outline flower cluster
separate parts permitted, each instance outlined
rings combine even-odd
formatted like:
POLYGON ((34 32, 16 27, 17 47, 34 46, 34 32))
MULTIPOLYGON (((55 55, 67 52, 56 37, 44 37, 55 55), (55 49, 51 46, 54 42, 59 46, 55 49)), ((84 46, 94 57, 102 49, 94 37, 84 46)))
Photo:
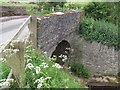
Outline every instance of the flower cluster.
POLYGON ((27 68, 31 70, 34 68, 34 65, 31 63, 28 63, 26 66, 26 70, 27 68))
POLYGON ((2 62, 6 62, 6 58, 0 58, 1 63, 2 62))
POLYGON ((10 86, 10 82, 14 82, 14 79, 1 79, 0 82, 0 87, 5 86, 10 86))
POLYGON ((40 67, 37 66, 33 69, 35 69, 36 74, 39 74, 41 70, 40 67))
POLYGON ((6 49, 2 52, 4 53, 6 57, 9 57, 18 52, 19 52, 19 49, 6 49))
POLYGON ((51 66, 54 67, 61 69, 59 68, 64 68, 62 66, 57 63, 56 62, 54 65, 51 66))
POLYGON ((40 67, 45 68, 49 67, 48 64, 43 62, 40 66, 39 64, 40 67))
POLYGON ((58 57, 63 59, 62 60, 64 63, 67 59, 67 55, 64 55, 62 54, 58 57))
POLYGON ((51 77, 45 77, 47 78, 41 77, 40 79, 36 79, 34 83, 37 83, 37 88, 41 88, 43 84, 46 80, 51 79, 51 77))

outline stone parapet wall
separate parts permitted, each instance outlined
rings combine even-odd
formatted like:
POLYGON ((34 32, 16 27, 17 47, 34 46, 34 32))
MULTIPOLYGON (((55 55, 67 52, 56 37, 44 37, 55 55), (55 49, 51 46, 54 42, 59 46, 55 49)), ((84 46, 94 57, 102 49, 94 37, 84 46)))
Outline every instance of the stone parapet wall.
POLYGON ((43 51, 49 51, 49 49, 53 47, 53 46, 58 44, 62 39, 63 41, 64 36, 65 38, 67 34, 68 35, 73 32, 74 32, 79 29, 80 16, 80 12, 72 12, 70 13, 65 13, 61 15, 54 14, 50 14, 43 17, 40 17, 38 21, 39 22, 38 27, 37 36, 38 44, 38 48, 42 50, 43 51))
POLYGON ((22 6, 0 6, 1 10, 0 8, 0 13, 2 17, 5 16, 11 16, 22 15, 26 15, 27 14, 26 11, 26 7, 22 6))

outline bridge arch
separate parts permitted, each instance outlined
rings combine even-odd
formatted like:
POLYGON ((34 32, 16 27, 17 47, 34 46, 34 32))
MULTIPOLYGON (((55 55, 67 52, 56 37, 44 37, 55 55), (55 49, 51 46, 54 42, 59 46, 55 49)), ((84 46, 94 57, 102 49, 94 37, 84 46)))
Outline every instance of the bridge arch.
POLYGON ((56 47, 54 51, 52 53, 51 58, 54 58, 55 56, 56 60, 55 62, 61 64, 59 65, 64 65, 64 64, 67 60, 70 54, 70 51, 71 47, 69 42, 65 40, 62 40, 56 47))

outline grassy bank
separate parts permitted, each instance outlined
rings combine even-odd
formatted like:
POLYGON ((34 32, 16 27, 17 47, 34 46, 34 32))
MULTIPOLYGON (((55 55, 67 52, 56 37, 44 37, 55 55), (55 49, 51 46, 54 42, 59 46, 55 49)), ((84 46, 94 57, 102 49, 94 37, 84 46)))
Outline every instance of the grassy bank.
POLYGON ((79 83, 74 79, 72 75, 68 74, 67 72, 63 70, 63 67, 58 64, 54 62, 54 59, 51 59, 44 55, 37 52, 33 50, 31 49, 33 48, 28 47, 26 51, 25 57, 26 59, 26 75, 27 87, 30 88, 83 88, 82 84, 79 83))

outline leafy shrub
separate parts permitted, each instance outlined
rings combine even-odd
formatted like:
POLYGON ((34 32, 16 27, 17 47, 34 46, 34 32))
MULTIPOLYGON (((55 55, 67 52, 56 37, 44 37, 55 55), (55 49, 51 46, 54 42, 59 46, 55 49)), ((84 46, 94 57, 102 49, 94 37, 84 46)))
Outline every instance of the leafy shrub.
POLYGON ((38 2, 37 4, 39 8, 37 8, 41 11, 42 10, 46 10, 51 11, 54 6, 55 11, 57 7, 58 6, 62 8, 65 3, 66 2, 38 2))
POLYGON ((81 36, 82 36, 87 40, 93 41, 94 40, 98 42, 102 42, 101 43, 106 45, 110 47, 113 46, 116 48, 114 49, 118 49, 118 26, 115 25, 104 21, 102 20, 95 20, 91 18, 84 18, 81 23, 80 30, 80 32, 79 30, 81 36))
POLYGON ((80 9, 81 8, 81 4, 77 3, 66 3, 64 6, 64 8, 75 9, 80 9))
POLYGON ((58 65, 60 64, 54 63, 55 62, 51 59, 48 59, 48 57, 33 50, 32 48, 28 47, 27 47, 25 56, 26 62, 26 69, 25 71, 26 75, 25 79, 26 78, 27 87, 30 88, 68 88, 66 87, 71 88, 78 88, 82 87, 79 83, 75 81, 73 77, 66 72, 62 70, 62 66, 58 65))
POLYGON ((77 63, 73 63, 72 65, 71 63, 71 71, 75 73, 76 75, 80 77, 89 78, 91 75, 90 71, 82 64, 77 63))
POLYGON ((118 24, 118 18, 119 20, 117 12, 118 13, 119 12, 118 9, 118 3, 116 2, 93 2, 89 3, 86 7, 85 5, 84 9, 87 17, 91 17, 98 20, 100 19, 116 24, 118 24))

